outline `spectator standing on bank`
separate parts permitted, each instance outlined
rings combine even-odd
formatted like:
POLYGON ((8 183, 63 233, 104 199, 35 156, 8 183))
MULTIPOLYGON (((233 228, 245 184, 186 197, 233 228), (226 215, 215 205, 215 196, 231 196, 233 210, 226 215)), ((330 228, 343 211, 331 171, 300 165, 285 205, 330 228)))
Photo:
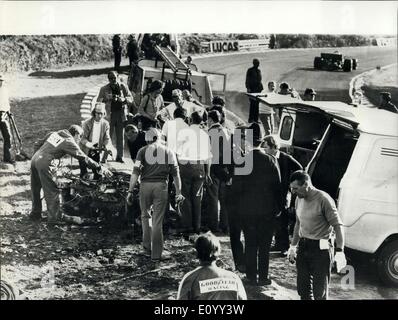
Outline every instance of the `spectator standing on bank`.
POLYGON ((310 176, 305 171, 295 171, 290 178, 290 187, 293 194, 297 195, 296 204, 296 222, 292 241, 288 253, 289 262, 293 263, 296 259, 297 275, 297 290, 302 300, 326 300, 328 296, 331 271, 333 256, 333 245, 332 232, 334 231, 336 235, 336 252, 334 260, 336 261, 338 273, 345 267, 346 263, 344 252, 344 236, 342 228, 342 222, 337 211, 334 201, 326 192, 319 190, 312 185, 310 176))
POLYGON ((110 110, 110 136, 113 137, 114 131, 116 135, 116 148, 117 150, 116 161, 123 163, 124 145, 124 124, 127 119, 128 107, 129 104, 134 104, 133 96, 126 84, 120 81, 117 71, 112 71, 108 73, 108 79, 109 83, 101 88, 97 100, 99 102, 105 102, 108 110, 110 110))
MULTIPOLYGON (((259 68, 260 63, 258 59, 253 59, 253 66, 247 70, 246 76, 246 80, 245 85, 248 93, 261 93, 263 89, 262 80, 261 70, 259 68)), ((250 101, 249 119, 248 120, 249 123, 258 121, 259 109, 259 103, 254 99, 249 99, 250 101)))
POLYGON ((274 220, 281 210, 283 205, 280 175, 277 161, 274 157, 267 154, 260 148, 262 141, 260 125, 257 123, 252 123, 247 130, 247 133, 251 132, 253 137, 253 146, 246 156, 247 161, 252 161, 252 170, 250 174, 241 176, 242 186, 241 201, 246 204, 246 208, 242 213, 242 223, 245 241, 246 275, 249 284, 256 285, 270 285, 271 281, 269 274, 269 255, 274 229, 274 220))
POLYGON ((271 134, 263 138, 262 146, 266 153, 276 158, 278 162, 281 177, 283 205, 281 212, 276 221, 275 236, 275 244, 271 251, 280 251, 282 256, 286 256, 289 248, 289 216, 294 210, 294 202, 295 198, 293 199, 288 198, 290 179, 291 174, 296 171, 303 169, 300 163, 287 153, 279 150, 279 144, 271 134))
POLYGON ((114 55, 114 69, 118 72, 120 72, 120 67, 122 54, 122 50, 121 39, 119 34, 117 34, 113 36, 112 40, 112 44, 114 55))
POLYGON ((181 193, 181 183, 178 165, 175 153, 161 143, 161 135, 159 130, 155 128, 149 128, 144 135, 148 145, 139 150, 137 156, 130 182, 127 198, 127 202, 131 205, 133 201, 133 190, 140 176, 141 179, 139 197, 141 211, 141 215, 143 238, 142 242, 143 248, 146 254, 150 255, 154 262, 159 262, 170 257, 163 249, 164 244, 163 237, 163 219, 169 203, 168 186, 168 176, 172 175, 176 191, 176 203, 183 200, 181 193))
POLYGON ((244 287, 239 277, 232 272, 221 268, 216 265, 217 258, 221 251, 220 241, 211 232, 199 236, 195 243, 195 248, 201 266, 186 274, 181 281, 178 289, 177 300, 246 300, 247 298, 244 287))
POLYGON ((136 64, 138 63, 139 57, 139 50, 137 40, 135 39, 135 35, 131 34, 129 37, 129 40, 127 44, 126 51, 127 51, 126 55, 129 59, 129 64, 131 67, 133 63, 136 64))
POLYGON ((4 77, 0 74, 0 127, 4 142, 3 147, 3 158, 4 162, 9 163, 14 163, 11 154, 11 130, 9 120, 10 106, 9 102, 9 98, 7 89, 5 85, 5 81, 4 77))
POLYGON ((381 92, 380 95, 380 104, 378 108, 379 109, 383 109, 394 113, 398 113, 398 108, 392 103, 391 94, 388 92, 381 92))

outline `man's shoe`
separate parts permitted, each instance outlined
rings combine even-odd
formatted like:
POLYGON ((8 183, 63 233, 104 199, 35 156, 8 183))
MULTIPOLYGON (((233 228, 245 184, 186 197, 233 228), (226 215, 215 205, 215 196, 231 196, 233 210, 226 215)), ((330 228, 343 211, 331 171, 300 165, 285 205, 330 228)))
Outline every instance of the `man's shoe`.
POLYGON ((258 284, 260 286, 267 286, 272 284, 272 280, 269 278, 265 278, 267 279, 259 279, 258 284))
POLYGON ((121 157, 117 157, 116 160, 116 162, 123 163, 124 163, 124 161, 121 157))

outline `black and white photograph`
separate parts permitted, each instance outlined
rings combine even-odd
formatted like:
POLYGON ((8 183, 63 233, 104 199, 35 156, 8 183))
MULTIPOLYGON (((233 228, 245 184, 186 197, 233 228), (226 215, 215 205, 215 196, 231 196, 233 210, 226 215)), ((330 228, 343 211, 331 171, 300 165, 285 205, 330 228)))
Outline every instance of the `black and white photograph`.
POLYGON ((1 300, 143 300, 160 301, 150 314, 178 318, 195 318, 208 315, 244 315, 244 300, 398 300, 398 71, 397 26, 398 3, 394 1, 0 1, 0 236, 1 300), (218 305, 179 306, 178 300, 212 300, 218 305), (228 304, 218 300, 238 300, 228 304))

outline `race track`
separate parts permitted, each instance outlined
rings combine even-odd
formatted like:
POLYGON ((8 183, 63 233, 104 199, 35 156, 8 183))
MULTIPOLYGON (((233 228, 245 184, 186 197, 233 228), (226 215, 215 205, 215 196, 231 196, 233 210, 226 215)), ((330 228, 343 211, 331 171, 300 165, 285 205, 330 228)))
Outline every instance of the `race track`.
POLYGON ((203 71, 213 71, 227 74, 227 88, 226 96, 227 106, 244 120, 248 119, 248 104, 246 96, 242 93, 246 91, 245 84, 245 77, 247 68, 251 67, 253 58, 258 58, 260 62, 260 68, 262 72, 264 87, 268 81, 287 82, 301 94, 307 88, 314 88, 318 93, 317 100, 337 100, 347 102, 351 102, 348 94, 349 82, 355 76, 363 72, 374 69, 378 66, 382 66, 397 63, 397 49, 393 47, 360 47, 356 48, 339 48, 342 54, 358 59, 358 69, 352 72, 334 71, 322 71, 313 69, 313 61, 315 56, 319 56, 321 52, 334 52, 337 48, 325 49, 306 49, 272 50, 260 53, 238 54, 200 59, 194 59, 194 63, 203 71))

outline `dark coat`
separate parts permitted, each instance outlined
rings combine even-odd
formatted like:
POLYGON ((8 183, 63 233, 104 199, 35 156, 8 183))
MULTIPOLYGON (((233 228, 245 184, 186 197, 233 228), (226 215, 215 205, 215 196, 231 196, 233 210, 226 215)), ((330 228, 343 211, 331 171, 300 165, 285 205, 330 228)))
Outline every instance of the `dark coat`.
POLYGON ((286 199, 287 194, 289 190, 290 181, 290 177, 292 173, 298 170, 302 170, 303 169, 300 163, 296 160, 290 155, 284 152, 280 152, 280 157, 279 155, 278 162, 281 176, 282 190, 282 195, 283 199, 286 199))
POLYGON ((240 198, 242 210, 242 218, 250 216, 262 217, 268 219, 274 218, 281 210, 283 205, 281 180, 278 165, 276 159, 272 156, 268 155, 263 151, 258 149, 254 149, 247 154, 248 160, 252 156, 253 164, 253 171, 248 175, 240 176, 237 183, 240 184, 240 198))
POLYGON ((256 67, 253 66, 247 70, 246 76, 246 80, 245 84, 248 92, 251 93, 258 93, 262 91, 263 90, 262 79, 261 70, 256 67))

